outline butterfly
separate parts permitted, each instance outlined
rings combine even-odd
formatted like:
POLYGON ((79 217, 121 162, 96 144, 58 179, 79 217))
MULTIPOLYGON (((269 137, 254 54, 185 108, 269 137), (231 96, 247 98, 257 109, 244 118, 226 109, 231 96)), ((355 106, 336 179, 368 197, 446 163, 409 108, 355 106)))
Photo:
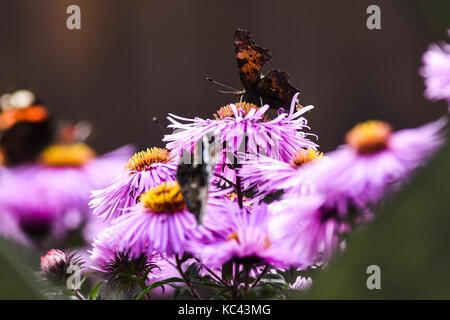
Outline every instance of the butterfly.
POLYGON ((180 190, 182 194, 188 210, 196 216, 198 224, 202 223, 203 218, 205 211, 209 186, 215 162, 215 157, 216 155, 214 143, 214 137, 206 134, 195 146, 193 154, 186 153, 181 158, 177 168, 176 178, 180 186, 180 190))
MULTIPOLYGON (((272 60, 272 54, 269 50, 258 45, 254 42, 250 32, 241 29, 237 29, 234 36, 234 41, 237 63, 239 70, 240 79, 244 87, 242 99, 244 101, 258 105, 263 104, 267 104, 272 108, 288 108, 295 94, 301 91, 289 83, 289 76, 287 72, 283 72, 276 70, 271 70, 264 77, 261 72, 263 65, 272 60)), ((297 108, 301 107, 297 100, 297 108)))
POLYGON ((53 126, 47 109, 39 103, 34 94, 27 90, 18 90, 9 94, 5 94, 0 97, 0 105, 1 109, 0 116, 0 148, 2 163, 11 166, 18 165, 35 159, 43 148, 51 142, 53 135, 53 126))

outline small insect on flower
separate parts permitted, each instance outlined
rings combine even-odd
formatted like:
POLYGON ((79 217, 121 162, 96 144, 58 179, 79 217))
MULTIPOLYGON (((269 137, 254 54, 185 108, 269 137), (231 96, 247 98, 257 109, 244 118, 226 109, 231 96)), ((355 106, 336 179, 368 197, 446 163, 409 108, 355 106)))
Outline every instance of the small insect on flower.
POLYGON ((90 205, 94 209, 93 213, 107 222, 110 222, 128 211, 126 210, 137 203, 140 196, 143 192, 158 185, 163 182, 167 182, 175 180, 177 166, 176 159, 170 156, 170 154, 166 149, 156 148, 152 148, 137 153, 129 159, 125 166, 126 170, 115 179, 110 186, 100 190, 92 191, 90 205))
POLYGON ((197 222, 195 216, 187 210, 178 183, 174 181, 167 183, 163 183, 143 193, 139 198, 139 203, 133 207, 125 214, 115 219, 112 225, 108 229, 112 237, 112 241, 115 241, 120 249, 131 248, 131 254, 139 254, 146 249, 148 254, 158 253, 167 255, 182 254, 185 250, 188 235, 197 227, 197 222))

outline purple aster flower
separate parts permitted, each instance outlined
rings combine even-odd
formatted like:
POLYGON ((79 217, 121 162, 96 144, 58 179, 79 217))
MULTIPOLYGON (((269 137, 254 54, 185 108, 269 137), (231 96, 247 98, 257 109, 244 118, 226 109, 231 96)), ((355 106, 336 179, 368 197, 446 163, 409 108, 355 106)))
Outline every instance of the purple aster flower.
POLYGON ((92 245, 92 250, 89 251, 91 263, 90 268, 99 272, 114 285, 123 281, 129 280, 129 278, 124 278, 124 274, 142 278, 145 276, 147 280, 159 278, 163 275, 159 262, 163 261, 160 255, 154 254, 149 256, 147 250, 144 250, 138 254, 130 254, 131 248, 126 248, 118 249, 115 242, 111 240, 111 235, 108 229, 104 229, 95 239, 92 245))
POLYGON ((137 254, 146 248, 151 253, 154 251, 161 254, 166 254, 169 256, 182 254, 185 250, 188 234, 192 233, 197 226, 197 222, 195 216, 191 213, 187 211, 178 183, 174 182, 164 183, 142 194, 139 199, 140 203, 130 209, 128 213, 114 220, 112 226, 107 229, 112 235, 112 240, 118 243, 119 248, 131 248, 131 253, 137 254))
POLYGON ((305 291, 309 289, 312 285, 313 283, 312 279, 310 277, 306 277, 298 276, 293 284, 289 284, 289 288, 292 290, 305 291))
POLYGON ((345 230, 346 224, 341 222, 337 219, 334 211, 325 207, 325 197, 315 194, 310 195, 277 202, 269 205, 269 209, 272 214, 269 222, 272 233, 276 236, 275 240, 279 241, 290 254, 288 261, 292 265, 301 269, 305 269, 319 263, 325 263, 329 260, 339 247, 339 235, 345 230))
MULTIPOLYGON (((33 190, 21 190, 20 194, 15 195, 11 192, 0 194, 0 201, 2 202, 3 218, 12 230, 7 230, 6 228, 2 228, 6 232, 5 236, 26 245, 31 245, 30 240, 34 241, 41 244, 50 238, 54 238, 59 239, 68 229, 64 222, 64 216, 58 214, 63 209, 59 203, 55 203, 54 198, 50 196, 45 189, 37 188, 33 190)), ((10 187, 17 187, 11 184, 10 187)))
POLYGON ((329 153, 326 160, 313 163, 304 169, 312 173, 306 175, 312 182, 311 192, 301 196, 301 192, 296 192, 294 187, 284 195, 281 201, 271 204, 269 208, 273 214, 270 225, 274 234, 278 235, 279 239, 290 251, 296 266, 303 268, 319 262, 326 263, 342 244, 339 240, 341 235, 351 230, 352 225, 362 223, 371 219, 374 214, 366 207, 377 202, 390 191, 396 190, 408 177, 410 173, 428 159, 444 141, 441 132, 447 121, 442 119, 415 129, 403 130, 393 133, 387 124, 377 121, 371 121, 358 125, 347 134, 347 144, 336 151, 329 153))
MULTIPOLYGON (((88 205, 90 190, 103 186, 116 176, 130 152, 130 147, 125 147, 104 156, 96 157, 90 148, 83 144, 75 144, 73 145, 57 145, 51 146, 43 151, 39 164, 31 164, 2 170, 0 185, 0 207, 5 215, 9 215, 8 222, 13 221, 21 232, 34 240, 59 239, 68 231, 79 227, 83 222, 87 222, 91 216, 88 205)), ((10 234, 14 238, 20 239, 24 237, 19 234, 15 237, 10 234)))
MULTIPOLYGON (((269 221, 267 207, 263 205, 253 208, 250 215, 246 208, 241 209, 236 203, 232 202, 224 203, 224 207, 228 209, 223 212, 214 212, 214 208, 210 208, 205 217, 205 221, 202 227, 208 231, 212 229, 213 220, 206 220, 210 214, 213 218, 223 215, 222 219, 216 221, 217 232, 215 239, 202 238, 197 242, 194 238, 190 243, 190 250, 196 256, 207 266, 213 267, 217 267, 221 266, 227 262, 232 261, 242 264, 248 264, 255 266, 266 264, 270 264, 276 267, 280 267, 285 266, 288 259, 288 253, 275 238, 275 236, 270 232, 268 223, 269 221)), ((194 233, 193 238, 197 237, 194 233)))
MULTIPOLYGON (((8 174, 3 175, 0 184, 0 206, 8 224, 18 234, 12 234, 9 232, 5 235, 24 244, 30 245, 34 242, 41 245, 47 241, 59 240, 65 235, 67 231, 78 227, 83 218, 83 214, 82 210, 86 207, 87 198, 84 199, 85 203, 82 203, 80 197, 74 196, 70 197, 66 195, 71 190, 61 189, 61 185, 52 186, 48 180, 41 176, 39 171, 34 171, 29 168, 8 169, 8 174)), ((32 168, 39 169, 37 165, 32 168)))
POLYGON ((301 130, 309 129, 306 119, 302 115, 314 107, 308 106, 294 112, 296 101, 298 93, 293 98, 289 114, 282 111, 276 118, 271 120, 266 113, 269 108, 268 104, 260 108, 255 105, 247 103, 241 103, 231 104, 221 108, 215 115, 215 120, 209 119, 205 120, 200 118, 190 119, 184 118, 171 114, 168 118, 171 123, 170 128, 177 129, 174 133, 165 136, 163 141, 167 142, 167 148, 175 155, 182 155, 183 151, 192 152, 197 142, 206 134, 211 134, 216 137, 215 141, 223 151, 234 156, 240 151, 258 154, 264 152, 270 157, 274 158, 289 159, 295 151, 301 148, 317 148, 316 144, 306 138, 308 134, 301 130), (185 125, 177 120, 186 121, 185 125))
POLYGON ((377 203, 383 196, 399 187, 408 177, 413 170, 425 164, 426 160, 430 158, 444 141, 442 130, 448 121, 444 117, 436 121, 414 129, 408 129, 392 132, 388 124, 378 121, 370 121, 357 125, 348 133, 346 138, 347 144, 328 154, 328 161, 321 161, 311 165, 307 170, 311 170, 315 176, 314 187, 317 192, 326 195, 326 206, 335 207, 339 213, 346 214, 352 205, 362 209, 368 204, 377 203))
POLYGON ((242 163, 242 167, 238 171, 248 189, 257 186, 257 195, 261 196, 254 199, 259 199, 264 197, 271 193, 281 190, 288 192, 294 188, 300 194, 308 194, 313 188, 311 170, 307 169, 311 164, 324 158, 323 154, 313 149, 301 149, 294 153, 291 159, 287 162, 261 155, 250 155, 246 156, 246 160, 242 163))
MULTIPOLYGON (((201 245, 214 242, 226 240, 227 236, 233 232, 234 222, 230 213, 231 212, 238 210, 239 207, 236 194, 230 192, 229 194, 221 195, 217 197, 209 197, 205 214, 201 225, 191 233, 190 238, 197 242, 201 242, 201 245)), ((245 208, 248 210, 252 207, 246 206, 245 208)))
POLYGON ((423 56, 423 66, 420 70, 420 74, 425 78, 425 86, 426 84, 425 96, 431 100, 438 100, 443 99, 450 103, 450 44, 444 42, 442 45, 432 44, 429 47, 427 52, 423 56))
POLYGON ((116 178, 111 185, 101 190, 96 190, 92 192, 91 200, 89 204, 94 210, 94 214, 100 217, 107 222, 110 222, 121 215, 138 202, 138 198, 144 191, 157 186, 163 182, 167 182, 175 180, 176 171, 177 165, 175 160, 166 149, 152 148, 138 153, 129 159, 126 165, 126 171, 116 178))

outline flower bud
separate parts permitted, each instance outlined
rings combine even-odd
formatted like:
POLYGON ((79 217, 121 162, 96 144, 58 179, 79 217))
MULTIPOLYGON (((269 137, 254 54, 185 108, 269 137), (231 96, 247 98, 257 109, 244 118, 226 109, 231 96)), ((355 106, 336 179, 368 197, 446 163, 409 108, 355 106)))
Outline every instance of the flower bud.
POLYGON ((41 257, 41 274, 48 280, 56 281, 60 280, 64 280, 69 266, 75 264, 81 266, 82 264, 80 258, 75 255, 75 253, 68 252, 64 252, 60 250, 56 249, 50 249, 45 256, 41 257))

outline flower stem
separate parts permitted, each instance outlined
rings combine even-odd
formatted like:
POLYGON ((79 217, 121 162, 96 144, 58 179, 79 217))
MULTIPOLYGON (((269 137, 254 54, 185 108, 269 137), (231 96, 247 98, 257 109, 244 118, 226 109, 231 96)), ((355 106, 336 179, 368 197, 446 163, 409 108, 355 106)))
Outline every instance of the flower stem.
POLYGON ((236 155, 234 157, 234 164, 236 164, 236 166, 234 170, 236 175, 236 179, 235 188, 237 196, 239 206, 241 207, 239 208, 243 208, 243 195, 242 191, 241 178, 239 175, 237 170, 236 169, 238 163, 238 159, 236 155))
POLYGON ((181 266, 181 262, 178 255, 176 255, 176 267, 178 271, 183 279, 185 283, 190 290, 192 294, 196 300, 201 300, 200 298, 192 286, 191 282, 190 281, 187 277, 183 271, 181 266))
POLYGON ((195 258, 196 261, 200 264, 217 280, 221 283, 228 288, 230 288, 230 286, 220 277, 212 270, 203 264, 199 259, 195 258))
POLYGON ((86 299, 81 293, 78 289, 72 289, 72 291, 74 294, 78 299, 79 300, 86 300, 86 299))
POLYGON ((243 267, 244 269, 245 279, 244 296, 246 297, 248 293, 249 285, 249 277, 250 269, 248 265, 249 264, 244 264, 243 267))
POLYGON ((241 209, 242 207, 243 209, 243 196, 241 183, 241 179, 237 173, 236 174, 236 191, 237 195, 238 203, 241 209))
POLYGON ((228 179, 219 174, 215 173, 213 175, 223 180, 227 183, 234 187, 235 188, 236 188, 235 184, 228 179))
POLYGON ((269 265, 266 265, 266 267, 264 269, 252 285, 251 288, 252 289, 259 283, 261 279, 264 275, 265 274, 266 274, 269 269, 269 265))
POLYGON ((238 284, 239 275, 239 263, 235 263, 234 266, 234 276, 233 285, 232 296, 232 300, 236 300, 237 299, 238 291, 239 282, 238 284))
MULTIPOLYGON (((145 291, 147 288, 145 282, 145 280, 140 278, 138 278, 137 282, 138 282, 142 290, 145 291)), ((145 294, 146 300, 151 300, 151 297, 149 292, 145 294)))

